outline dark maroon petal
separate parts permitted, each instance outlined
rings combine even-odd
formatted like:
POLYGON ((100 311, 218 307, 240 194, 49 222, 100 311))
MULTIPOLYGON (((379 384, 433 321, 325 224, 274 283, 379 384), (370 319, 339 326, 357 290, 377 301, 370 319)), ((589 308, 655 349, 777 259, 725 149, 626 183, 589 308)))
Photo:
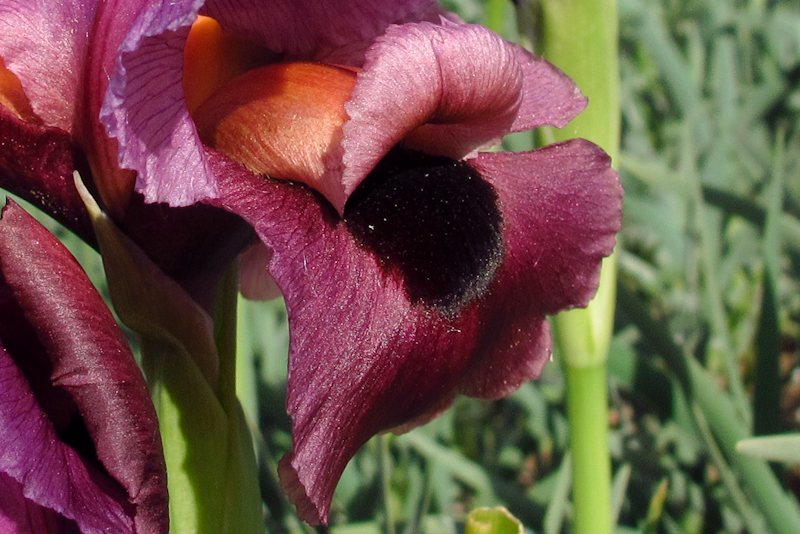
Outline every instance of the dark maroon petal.
POLYGON ((550 341, 545 314, 586 303, 595 288, 600 259, 610 252, 619 223, 620 191, 616 174, 608 168, 608 158, 592 144, 577 140, 534 153, 482 156, 470 162, 496 188, 504 221, 505 258, 487 294, 462 306, 458 314, 427 305, 424 300, 411 303, 401 270, 381 262, 354 238, 331 206, 305 187, 255 177, 220 158, 212 158, 222 189, 220 204, 252 224, 263 243, 274 253, 268 266, 286 299, 291 330, 288 411, 293 421, 294 451, 282 460, 279 470, 283 486, 305 520, 313 524, 325 522, 333 491, 344 466, 359 447, 378 431, 425 421, 444 409, 458 392, 489 398, 504 394, 537 375, 549 357, 550 341))
POLYGON ((179 208, 171 208, 165 204, 145 204, 142 195, 134 194, 122 220, 119 224, 121 228, 167 276, 175 280, 202 306, 208 310, 216 298, 216 283, 239 253, 255 240, 251 227, 239 218, 223 210, 202 204, 179 208))
POLYGON ((91 244, 94 240, 92 227, 87 213, 74 185, 73 172, 76 167, 75 156, 77 148, 72 137, 63 130, 32 124, 21 120, 0 105, 0 186, 32 203, 55 218, 91 244))
POLYGON ((220 158, 214 159, 222 193, 220 203, 252 224, 263 242, 273 251, 270 269, 285 297, 290 317, 291 339, 288 411, 293 418, 294 454, 283 461, 281 470, 283 482, 302 518, 313 524, 325 522, 335 484, 351 455, 375 433, 415 418, 451 395, 461 368, 466 364, 471 335, 455 330, 449 320, 423 306, 410 305, 401 276, 396 272, 385 272, 372 254, 358 245, 332 207, 306 187, 259 178, 220 158), (301 485, 291 483, 294 477, 301 485))
MULTIPOLYGON (((165 469, 156 417, 144 379, 112 315, 77 263, 53 236, 15 204, 9 202, 0 221, 0 270, 27 322, 37 334, 38 340, 52 363, 52 384, 67 393, 73 400, 92 441, 100 464, 122 487, 127 495, 124 511, 131 515, 136 533, 166 532, 168 524, 165 469)), ((32 395, 21 390, 20 379, 12 376, 17 367, 7 367, 9 385, 16 387, 15 400, 35 410, 40 409, 32 395)), ((45 418, 37 417, 38 425, 20 424, 17 431, 31 437, 19 440, 20 446, 37 442, 34 437, 48 431, 45 418)), ((61 474, 76 476, 77 465, 86 470, 86 459, 71 459, 68 452, 58 452, 68 470, 62 470, 61 474)), ((42 476, 49 476, 60 471, 54 466, 42 465, 42 476)), ((52 436, 43 442, 58 448, 59 441, 52 436)), ((18 476, 30 471, 29 466, 18 464, 18 476)), ((60 511, 66 515, 71 505, 67 502, 60 511)))
POLYGON ((598 146, 581 139, 575 139, 526 153, 485 153, 467 161, 497 190, 505 226, 504 239, 509 254, 504 264, 512 285, 529 288, 531 298, 538 302, 542 313, 551 315, 567 308, 585 306, 593 296, 597 286, 600 259, 611 253, 621 222, 622 191, 617 174, 610 166, 610 159, 598 146))
POLYGON ((601 260, 612 252, 621 222, 622 187, 608 157, 600 148, 585 140, 577 139, 525 153, 486 153, 468 161, 497 191, 504 223, 505 260, 485 301, 477 304, 482 310, 482 334, 468 371, 461 380, 458 392, 484 398, 497 398, 507 394, 537 375, 549 356, 549 343, 543 340, 549 333, 541 318, 566 309, 585 306, 596 292, 601 260))

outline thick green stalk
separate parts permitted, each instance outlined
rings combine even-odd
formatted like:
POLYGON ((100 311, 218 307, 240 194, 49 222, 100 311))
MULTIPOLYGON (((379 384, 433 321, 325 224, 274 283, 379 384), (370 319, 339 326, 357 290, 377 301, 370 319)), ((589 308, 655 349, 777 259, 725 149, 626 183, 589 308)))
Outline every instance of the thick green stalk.
MULTIPOLYGON (((574 533, 606 534, 612 532, 610 459, 608 448, 606 361, 613 325, 616 278, 615 261, 613 257, 604 262, 598 294, 587 308, 560 314, 554 321, 557 342, 565 367, 573 469, 574 533)), ((545 0, 541 7, 541 54, 573 78, 589 100, 588 108, 565 128, 548 132, 550 142, 578 137, 585 138, 599 145, 616 161, 619 153, 620 120, 618 56, 618 25, 616 0, 545 0)))
POLYGON ((570 428, 570 443, 572 462, 574 517, 574 525, 573 532, 577 534, 603 534, 612 532, 610 460, 607 435, 608 430, 606 365, 602 364, 582 367, 566 365, 566 382, 568 395, 567 412, 570 428))

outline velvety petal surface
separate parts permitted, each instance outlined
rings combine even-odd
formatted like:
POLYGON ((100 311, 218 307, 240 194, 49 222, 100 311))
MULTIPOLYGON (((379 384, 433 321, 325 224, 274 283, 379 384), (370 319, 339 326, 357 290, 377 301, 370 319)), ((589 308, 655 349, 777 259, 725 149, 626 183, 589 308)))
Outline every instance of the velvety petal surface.
POLYGON ((295 59, 312 59, 338 48, 347 48, 353 44, 362 46, 384 31, 389 24, 407 20, 417 20, 427 15, 434 8, 435 0, 346 0, 334 2, 327 0, 299 0, 290 2, 274 0, 208 0, 203 9, 203 13, 218 20, 227 31, 250 37, 255 41, 263 43, 275 52, 284 53, 295 59))
POLYGON ((95 9, 98 2, 94 0, 67 1, 35 0, 1 0, 0 5, 0 54, 7 68, 18 76, 35 112, 46 124, 71 132, 79 93, 82 89, 82 74, 85 62, 85 51, 95 9))
MULTIPOLYGON (((598 283, 601 258, 611 255, 620 226, 623 190, 606 154, 599 147, 585 140, 577 139, 525 153, 484 153, 466 161, 496 188, 504 222, 503 236, 507 253, 488 297, 481 304, 485 338, 480 339, 469 368, 464 374, 458 389, 460 393, 481 398, 498 398, 508 394, 540 370, 545 360, 535 360, 516 347, 517 342, 531 347, 539 343, 531 338, 539 328, 544 332, 546 325, 534 326, 537 316, 554 314, 565 309, 585 306, 594 295, 598 283)), ((536 349, 549 358, 549 343, 536 349)))
POLYGON ((220 206, 236 213, 252 224, 263 243, 273 252, 269 267, 287 302, 291 333, 288 410, 293 422, 294 451, 282 460, 279 470, 283 486, 297 507, 301 518, 313 524, 326 522, 334 487, 349 458, 376 432, 426 421, 449 404, 457 392, 496 398, 537 375, 549 357, 550 337, 544 314, 586 303, 594 290, 601 257, 610 253, 619 219, 619 185, 602 152, 591 144, 580 142, 552 148, 552 152, 523 154, 507 161, 480 158, 476 164, 496 187, 508 234, 504 231, 505 257, 487 294, 461 308, 459 313, 446 313, 423 302, 410 303, 400 270, 381 263, 369 250, 359 244, 331 206, 303 186, 275 182, 249 175, 223 159, 214 159, 221 186, 220 206), (527 167, 543 164, 544 171, 507 173, 514 163, 527 167), (586 208, 595 209, 596 215, 581 214, 586 208), (580 224, 596 224, 599 228, 579 228, 580 224))
POLYGON ((534 57, 519 47, 503 40, 496 34, 480 26, 459 24, 441 18, 438 24, 425 22, 390 27, 367 52, 367 59, 346 109, 351 119, 343 126, 344 172, 342 180, 347 193, 351 192, 382 157, 401 140, 408 147, 457 159, 497 143, 508 133, 544 125, 562 126, 584 108, 585 100, 569 78, 545 61, 534 57))
POLYGON ((3 316, 5 321, 23 321, 34 335, 8 346, 4 338, 3 391, 4 442, 14 444, 4 454, 1 469, 23 485, 24 494, 30 499, 75 520, 85 531, 103 531, 149 533, 166 532, 168 526, 166 478, 156 417, 144 379, 111 313, 76 261, 52 235, 15 204, 9 202, 0 219, 0 263, 6 300, 10 294, 21 312, 3 316), (99 467, 60 440, 50 420, 52 403, 46 400, 54 395, 66 396, 75 406, 92 441, 99 467), (26 359, 46 355, 52 370, 50 377, 34 376, 47 370, 26 364, 26 359))

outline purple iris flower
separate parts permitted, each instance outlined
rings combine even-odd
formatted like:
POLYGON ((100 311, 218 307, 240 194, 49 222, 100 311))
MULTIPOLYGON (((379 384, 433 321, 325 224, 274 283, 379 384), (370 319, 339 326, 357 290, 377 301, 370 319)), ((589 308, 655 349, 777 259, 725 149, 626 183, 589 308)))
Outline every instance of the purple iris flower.
MULTIPOLYGON (((562 127, 585 107, 586 101, 571 81, 553 66, 483 28, 460 23, 429 0, 137 1, 76 2, 0 0, 0 57, 22 86, 5 85, 5 111, 0 107, 0 184, 35 200, 85 235, 85 216, 69 184, 72 168, 81 167, 105 207, 141 245, 163 236, 144 236, 127 214, 138 197, 175 208, 200 204, 241 217, 255 232, 259 242, 243 260, 245 292, 266 295, 272 282, 286 299, 291 331, 288 410, 293 423, 293 449, 278 466, 282 484, 306 522, 326 523, 333 490, 348 460, 373 434, 390 429, 406 429, 435 417, 459 394, 491 399, 501 397, 538 375, 550 356, 551 338, 545 316, 588 303, 596 288, 600 261, 612 251, 619 226, 622 191, 606 154, 588 141, 576 140, 525 153, 484 152, 507 134, 545 126, 562 127), (237 51, 233 60, 209 64, 214 73, 230 68, 206 93, 188 73, 210 55, 189 59, 190 27, 199 13, 214 18, 224 33, 222 47, 237 51)), ((228 249, 241 250, 241 232, 231 230, 228 249)))
POLYGON ((155 411, 143 378, 124 337, 103 300, 66 248, 18 205, 10 202, 3 210, 0 222, 0 532, 14 534, 69 532, 166 533, 168 522, 165 468, 155 411))

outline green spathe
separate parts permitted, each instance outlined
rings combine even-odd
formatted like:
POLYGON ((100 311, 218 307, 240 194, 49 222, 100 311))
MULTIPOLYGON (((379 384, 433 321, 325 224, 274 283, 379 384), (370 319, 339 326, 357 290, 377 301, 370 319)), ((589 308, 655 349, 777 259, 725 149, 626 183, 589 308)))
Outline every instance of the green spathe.
MULTIPOLYGON (((236 357, 227 341, 218 351, 211 318, 174 281, 163 274, 102 212, 76 176, 76 183, 90 214, 100 246, 112 301, 121 320, 139 335, 142 349, 142 363, 158 416, 167 468, 170 503, 170 533, 175 534, 242 534, 264 532, 255 459, 250 436, 238 401, 233 393, 234 365, 225 361, 236 357)), ((230 335, 219 335, 220 340, 231 339, 230 335)))

